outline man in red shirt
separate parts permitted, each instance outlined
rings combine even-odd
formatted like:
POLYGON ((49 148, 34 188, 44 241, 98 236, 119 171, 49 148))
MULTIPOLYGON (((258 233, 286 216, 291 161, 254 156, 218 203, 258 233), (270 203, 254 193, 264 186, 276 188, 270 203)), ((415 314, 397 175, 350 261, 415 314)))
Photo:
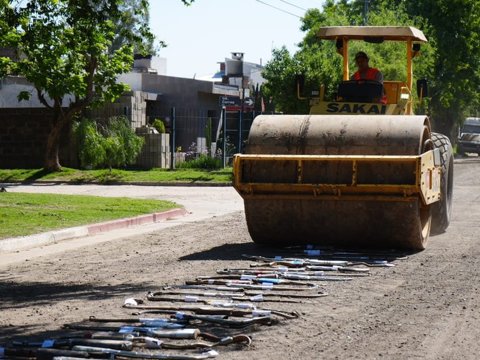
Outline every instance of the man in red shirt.
POLYGON ((351 80, 365 80, 376 81, 383 84, 383 75, 378 69, 369 67, 369 58, 365 52, 361 51, 356 54, 355 58, 355 62, 358 69, 351 77, 351 80))
MULTIPOLYGON (((383 76, 381 72, 377 69, 369 66, 369 57, 365 52, 361 51, 356 54, 355 58, 355 62, 358 69, 351 77, 351 80, 362 80, 375 81, 383 85, 383 76)), ((388 103, 387 102, 387 98, 383 89, 383 96, 377 101, 384 104, 388 103)))

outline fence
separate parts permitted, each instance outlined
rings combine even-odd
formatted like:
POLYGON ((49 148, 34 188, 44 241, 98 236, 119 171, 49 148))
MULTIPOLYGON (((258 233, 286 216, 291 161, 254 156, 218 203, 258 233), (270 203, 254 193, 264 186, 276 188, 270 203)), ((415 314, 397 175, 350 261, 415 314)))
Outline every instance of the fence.
POLYGON ((170 145, 172 153, 187 153, 187 157, 192 155, 211 152, 210 155, 224 157, 224 164, 228 165, 231 161, 233 154, 243 151, 255 113, 251 112, 243 114, 237 111, 232 112, 224 110, 220 111, 208 111, 196 109, 180 108, 172 108, 169 113, 162 112, 158 112, 149 116, 149 122, 153 122, 157 118, 162 119, 165 123, 167 132, 171 134, 170 145))

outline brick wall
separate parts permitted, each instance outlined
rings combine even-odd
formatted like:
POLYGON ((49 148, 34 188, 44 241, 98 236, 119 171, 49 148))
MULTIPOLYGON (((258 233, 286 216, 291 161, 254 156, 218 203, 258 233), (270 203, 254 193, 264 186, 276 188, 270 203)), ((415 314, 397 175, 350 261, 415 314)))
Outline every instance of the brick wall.
MULTIPOLYGON (((46 109, 38 108, 0 108, 0 168, 37 168, 42 167, 45 153, 47 137, 49 132, 49 118, 50 114, 46 109)), ((63 140, 64 144, 60 152, 62 161, 62 165, 71 166, 70 155, 66 160, 68 153, 64 147, 69 143, 68 138, 68 134, 66 131, 63 140)))
POLYGON ((129 92, 123 95, 114 102, 95 109, 89 110, 88 115, 91 119, 102 118, 107 118, 115 116, 126 116, 130 122, 133 130, 146 125, 147 123, 146 111, 147 107, 146 99, 144 93, 140 91, 135 91, 133 92, 129 92))
POLYGON ((169 134, 142 134, 140 129, 140 131, 137 131, 137 135, 142 136, 145 141, 144 145, 137 159, 136 165, 142 168, 148 169, 155 168, 170 168, 170 141, 169 134))

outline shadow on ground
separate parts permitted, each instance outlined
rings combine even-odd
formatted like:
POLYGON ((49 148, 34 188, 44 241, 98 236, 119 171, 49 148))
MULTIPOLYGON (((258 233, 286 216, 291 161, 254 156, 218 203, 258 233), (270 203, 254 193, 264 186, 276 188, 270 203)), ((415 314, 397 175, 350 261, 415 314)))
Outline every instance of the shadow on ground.
MULTIPOLYGON (((0 340, 3 339, 11 338, 19 336, 23 336, 24 334, 29 333, 33 330, 32 329, 37 327, 37 325, 23 325, 19 326, 15 325, 7 325, 3 326, 0 326, 0 340)), ((0 342, 0 346, 2 345, 0 342)))
POLYGON ((186 255, 180 258, 180 260, 246 260, 242 255, 243 254, 265 256, 271 256, 282 249, 265 247, 257 245, 252 242, 246 243, 224 244, 207 250, 186 255))
POLYGON ((26 183, 36 181, 34 180, 38 180, 51 173, 52 172, 44 169, 41 169, 33 173, 25 179, 25 181, 26 183))
MULTIPOLYGON (((244 243, 226 244, 202 251, 186 255, 180 258, 180 260, 246 260, 242 254, 269 257, 273 257, 279 255, 285 257, 306 258, 310 257, 303 252, 304 246, 296 248, 267 247, 258 245, 252 242, 244 243)), ((390 249, 346 248, 325 247, 321 250, 323 254, 321 257, 313 256, 313 258, 351 260, 355 262, 369 259, 374 260, 383 260, 394 261, 399 258, 414 255, 418 251, 405 251, 390 249), (351 253, 348 255, 344 252, 351 253)))
MULTIPOLYGON (((33 172, 23 180, 19 182, 23 183, 27 184, 35 182, 37 180, 39 180, 46 176, 50 174, 52 172, 42 169, 40 169, 33 172)), ((20 181, 16 180, 16 174, 13 174, 9 176, 3 175, 1 183, 8 183, 13 180, 13 183, 17 183, 20 181)))
POLYGON ((41 342, 47 339, 59 339, 67 337, 70 338, 84 338, 90 332, 86 331, 79 331, 63 329, 60 325, 56 330, 37 330, 45 327, 49 324, 34 324, 36 325, 21 326, 11 325, 0 327, 0 346, 4 345, 11 346, 13 342, 41 342))
POLYGON ((109 298, 140 292, 152 285, 149 283, 123 284, 113 285, 79 284, 73 283, 69 284, 46 282, 17 282, 13 280, 2 279, 0 282, 0 311, 8 309, 21 308, 31 306, 37 306, 48 305, 63 301, 72 300, 104 300, 109 298))

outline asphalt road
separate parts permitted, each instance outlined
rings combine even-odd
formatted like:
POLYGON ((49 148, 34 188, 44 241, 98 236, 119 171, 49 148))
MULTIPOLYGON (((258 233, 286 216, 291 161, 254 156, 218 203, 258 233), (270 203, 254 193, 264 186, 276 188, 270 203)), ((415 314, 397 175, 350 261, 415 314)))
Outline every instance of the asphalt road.
MULTIPOLYGON (((472 158, 456 161, 452 224, 446 233, 432 237, 426 250, 398 261, 393 269, 372 269, 372 276, 347 283, 325 283, 324 288, 330 295, 311 304, 295 304, 283 305, 285 309, 302 311, 303 317, 257 333, 250 350, 221 349, 221 358, 241 359, 478 359, 480 355, 480 245, 480 160, 472 158)), ((181 282, 196 275, 211 274, 217 269, 248 266, 249 262, 242 258, 243 253, 267 254, 268 250, 258 248, 250 241, 242 212, 232 208, 223 215, 170 227, 146 234, 121 236, 116 239, 50 253, 44 248, 29 258, 0 266, 0 341, 24 334, 47 336, 65 322, 79 320, 90 315, 126 315, 120 306, 126 296, 143 296, 146 290, 155 289, 162 285, 181 282)), ((219 200, 226 204, 231 201, 225 192, 219 200)), ((195 191, 209 198, 207 190, 200 188, 195 191)), ((233 191, 231 200, 238 205, 238 197, 233 191)))

